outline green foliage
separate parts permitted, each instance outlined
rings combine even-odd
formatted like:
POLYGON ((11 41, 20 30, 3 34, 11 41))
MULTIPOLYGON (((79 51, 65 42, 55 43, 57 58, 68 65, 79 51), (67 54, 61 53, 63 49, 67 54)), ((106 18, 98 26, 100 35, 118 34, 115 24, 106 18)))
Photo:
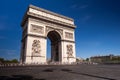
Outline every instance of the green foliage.
POLYGON ((89 61, 89 58, 86 58, 86 61, 89 61))
POLYGON ((0 58, 0 62, 3 63, 18 63, 18 60, 17 59, 7 60, 3 59, 5 58, 0 58))
POLYGON ((16 59, 11 60, 12 63, 18 63, 18 60, 16 59))
POLYGON ((76 58, 76 62, 79 62, 79 59, 76 58))
POLYGON ((4 62, 4 58, 0 58, 0 62, 3 63, 4 62))

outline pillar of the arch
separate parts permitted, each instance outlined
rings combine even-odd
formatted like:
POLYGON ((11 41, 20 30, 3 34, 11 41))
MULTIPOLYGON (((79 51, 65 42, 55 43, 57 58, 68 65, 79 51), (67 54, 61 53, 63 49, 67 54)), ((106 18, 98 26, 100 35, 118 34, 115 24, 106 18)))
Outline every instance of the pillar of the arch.
POLYGON ((61 45, 60 47, 59 42, 55 44, 51 44, 51 58, 52 62, 61 62, 61 60, 60 57, 61 59, 60 52, 61 50, 60 49, 61 45))
POLYGON ((59 57, 59 62, 62 63, 62 53, 61 49, 62 51, 61 41, 59 41, 58 44, 58 51, 59 55, 58 53, 59 57))
POLYGON ((54 62, 55 56, 55 47, 52 43, 51 45, 51 61, 54 62))
POLYGON ((71 63, 76 62, 76 56, 75 47, 75 43, 71 42, 63 41, 61 41, 61 47, 62 45, 61 49, 62 47, 61 51, 63 51, 61 53, 62 57, 62 61, 60 62, 65 63, 71 63), (71 57, 68 56, 67 51, 68 53, 67 49, 67 45, 72 45, 73 47, 72 46, 72 51, 73 53, 71 57))
POLYGON ((26 47, 25 58, 24 63, 27 64, 39 64, 46 63, 46 40, 47 39, 38 37, 32 36, 27 36, 26 47), (34 40, 39 40, 40 42, 40 53, 36 55, 34 55, 35 53, 33 51, 33 44, 34 40))

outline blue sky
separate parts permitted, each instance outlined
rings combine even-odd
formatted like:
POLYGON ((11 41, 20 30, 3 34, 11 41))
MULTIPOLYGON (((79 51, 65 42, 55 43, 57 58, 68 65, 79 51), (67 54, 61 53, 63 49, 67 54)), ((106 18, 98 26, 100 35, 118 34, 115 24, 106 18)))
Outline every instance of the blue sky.
POLYGON ((21 38, 22 34, 22 30, 20 24, 22 20, 22 18, 29 4, 31 4, 48 10, 67 16, 73 18, 75 21, 75 25, 78 27, 75 29, 76 39, 76 53, 78 57, 86 58, 91 56, 102 55, 106 55, 111 54, 120 55, 120 1, 118 0, 1 0, 0 3, 0 57, 4 57, 6 59, 11 59, 15 58, 19 59, 20 55, 21 38))

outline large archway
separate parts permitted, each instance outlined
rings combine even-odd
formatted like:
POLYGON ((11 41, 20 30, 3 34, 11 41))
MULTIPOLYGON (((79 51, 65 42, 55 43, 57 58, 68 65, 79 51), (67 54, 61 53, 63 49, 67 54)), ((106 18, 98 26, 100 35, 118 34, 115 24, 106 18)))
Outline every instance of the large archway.
MULTIPOLYGON (((61 56, 61 51, 60 53, 61 49, 61 37, 58 32, 54 31, 50 31, 47 35, 47 36, 49 39, 51 43, 50 48, 51 46, 51 54, 50 52, 51 56, 51 62, 60 62, 61 58, 60 54, 61 56)), ((48 55, 48 52, 47 53, 48 55)))
POLYGON ((47 60, 47 45, 46 47, 47 42, 47 38, 49 38, 51 43, 51 61, 54 62, 59 62, 63 64, 75 62, 76 60, 75 43, 75 37, 74 33, 76 26, 74 25, 74 21, 73 19, 56 13, 36 7, 37 6, 30 5, 24 17, 21 26, 23 31, 22 36, 21 57, 20 61, 21 63, 30 64, 46 64, 47 60))

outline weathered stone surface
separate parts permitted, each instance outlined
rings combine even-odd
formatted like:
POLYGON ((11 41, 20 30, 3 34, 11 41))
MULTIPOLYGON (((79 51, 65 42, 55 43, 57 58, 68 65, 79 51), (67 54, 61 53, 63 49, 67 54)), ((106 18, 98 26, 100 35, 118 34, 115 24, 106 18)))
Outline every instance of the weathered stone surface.
POLYGON ((74 20, 68 17, 63 16, 59 14, 40 8, 30 5, 23 19, 22 24, 22 28, 23 32, 22 39, 21 56, 20 62, 22 63, 29 64, 36 64, 45 63, 47 62, 46 58, 47 59, 46 55, 47 51, 47 36, 51 41, 51 61, 53 62, 68 63, 72 63, 76 61, 75 43, 75 39, 74 28, 75 30, 74 20), (40 43, 35 46, 33 46, 35 40, 40 41, 38 42, 40 43), (73 47, 69 48, 69 52, 68 49, 67 45, 71 45, 73 47), (68 58, 69 56, 69 60, 68 58))

